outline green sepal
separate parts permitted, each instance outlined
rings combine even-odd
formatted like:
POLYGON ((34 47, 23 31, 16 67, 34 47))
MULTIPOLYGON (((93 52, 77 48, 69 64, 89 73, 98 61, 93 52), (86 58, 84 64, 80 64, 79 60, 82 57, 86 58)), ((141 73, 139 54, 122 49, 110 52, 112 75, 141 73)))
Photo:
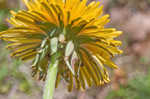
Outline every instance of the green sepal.
POLYGON ((56 25, 52 23, 48 22, 41 22, 37 23, 40 28, 44 31, 50 35, 50 32, 51 34, 52 29, 56 28, 56 25))
POLYGON ((51 55, 57 52, 58 44, 58 38, 55 37, 51 39, 50 43, 51 51, 51 55))
POLYGON ((78 59, 77 53, 74 51, 71 57, 71 64, 73 67, 78 59))
POLYGON ((40 55, 38 53, 35 58, 34 62, 32 66, 37 66, 40 58, 40 55))
POLYGON ((92 38, 88 36, 82 35, 78 35, 80 36, 76 36, 75 39, 78 44, 88 43, 92 42, 95 43, 96 41, 96 39, 94 38, 92 38))
POLYGON ((56 29, 53 29, 52 31, 48 33, 50 37, 53 37, 56 32, 56 29))
POLYGON ((72 41, 69 41, 66 46, 65 53, 65 57, 69 57, 73 52, 74 48, 74 45, 72 41))
POLYGON ((41 48, 44 48, 47 42, 47 39, 46 39, 42 41, 41 48))
POLYGON ((41 55, 40 59, 41 58, 40 60, 44 58, 48 52, 48 45, 46 46, 45 47, 42 51, 41 55))
POLYGON ((75 72, 67 59, 66 61, 65 59, 66 65, 69 69, 74 76, 75 74, 75 72))

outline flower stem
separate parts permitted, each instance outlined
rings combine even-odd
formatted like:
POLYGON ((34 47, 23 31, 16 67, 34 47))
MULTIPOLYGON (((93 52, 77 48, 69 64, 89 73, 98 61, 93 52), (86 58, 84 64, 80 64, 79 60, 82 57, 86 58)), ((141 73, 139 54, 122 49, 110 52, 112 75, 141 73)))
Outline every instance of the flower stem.
POLYGON ((52 62, 51 60, 51 64, 50 64, 48 69, 47 76, 45 84, 44 92, 43 99, 53 99, 53 97, 55 86, 56 79, 57 75, 58 67, 58 60, 54 60, 56 59, 54 57, 52 62))

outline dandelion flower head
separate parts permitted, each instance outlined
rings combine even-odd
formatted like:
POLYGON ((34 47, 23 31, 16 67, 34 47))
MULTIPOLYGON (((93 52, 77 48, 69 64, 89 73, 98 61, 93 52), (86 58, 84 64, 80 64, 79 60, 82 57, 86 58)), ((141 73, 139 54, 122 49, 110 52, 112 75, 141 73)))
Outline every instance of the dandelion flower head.
POLYGON ((56 83, 56 88, 61 80, 66 80, 68 89, 70 92, 74 86, 74 82, 77 89, 83 90, 91 86, 99 86, 109 82, 109 76, 107 71, 107 67, 114 68, 118 67, 112 62, 112 58, 116 55, 120 54, 123 52, 117 47, 121 45, 121 41, 115 40, 115 38, 119 36, 122 32, 117 30, 113 28, 105 28, 105 26, 110 20, 108 15, 103 15, 103 6, 101 6, 100 2, 96 2, 94 1, 88 4, 87 5, 87 0, 24 0, 25 5, 27 6, 27 10, 20 10, 17 12, 11 11, 12 16, 7 20, 13 26, 7 30, 0 33, 0 38, 8 42, 7 48, 11 50, 11 56, 25 60, 23 61, 33 59, 32 70, 32 76, 41 80, 45 80, 47 73, 48 67, 51 62, 51 57, 58 58, 59 62, 56 83))

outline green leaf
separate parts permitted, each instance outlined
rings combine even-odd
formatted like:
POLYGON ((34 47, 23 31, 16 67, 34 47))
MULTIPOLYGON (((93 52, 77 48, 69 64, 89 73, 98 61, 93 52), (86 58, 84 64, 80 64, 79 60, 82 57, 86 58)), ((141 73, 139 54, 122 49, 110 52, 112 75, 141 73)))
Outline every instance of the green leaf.
POLYGON ((0 82, 2 80, 7 76, 8 72, 9 72, 7 67, 6 66, 2 66, 0 69, 0 82))
POLYGON ((3 31, 8 29, 8 26, 4 24, 0 24, 0 31, 3 31))

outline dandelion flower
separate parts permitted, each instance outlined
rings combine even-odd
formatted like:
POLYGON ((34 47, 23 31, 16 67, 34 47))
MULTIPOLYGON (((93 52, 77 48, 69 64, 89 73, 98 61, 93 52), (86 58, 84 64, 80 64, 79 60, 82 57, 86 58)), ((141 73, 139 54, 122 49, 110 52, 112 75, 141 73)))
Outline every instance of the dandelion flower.
POLYGON ((65 80, 67 83, 69 92, 73 89, 75 82, 76 89, 83 90, 91 86, 99 86, 109 82, 109 76, 106 67, 107 66, 111 68, 117 68, 117 66, 113 63, 111 59, 116 55, 123 52, 117 48, 121 45, 120 41, 114 39, 119 36, 122 32, 117 30, 113 28, 107 28, 103 27, 110 21, 109 15, 103 15, 102 7, 99 2, 94 1, 87 5, 87 0, 81 0, 83 1, 77 0, 24 0, 27 7, 27 11, 25 10, 20 10, 17 12, 11 11, 12 16, 7 20, 13 26, 9 29, 0 33, 0 38, 5 41, 9 42, 8 47, 12 52, 11 56, 25 60, 23 61, 33 59, 32 70, 32 76, 41 80, 45 80, 47 73, 48 67, 51 62, 51 59, 54 58, 59 60, 58 66, 58 70, 56 82, 56 87, 61 80, 65 80))

